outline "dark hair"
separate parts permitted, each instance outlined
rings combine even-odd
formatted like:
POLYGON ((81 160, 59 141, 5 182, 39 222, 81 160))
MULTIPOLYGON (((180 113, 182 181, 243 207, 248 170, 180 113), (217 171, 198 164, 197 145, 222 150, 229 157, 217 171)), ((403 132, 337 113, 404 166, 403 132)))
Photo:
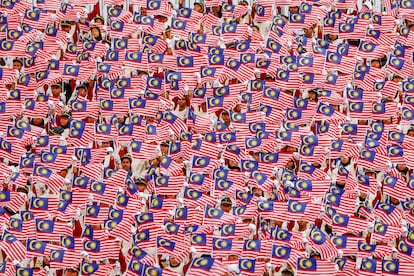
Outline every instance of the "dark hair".
POLYGON ((99 36, 95 38, 96 37, 92 37, 92 40, 101 41, 102 41, 102 34, 100 28, 96 26, 92 26, 91 29, 92 32, 92 29, 97 29, 99 33, 99 36))
POLYGON ((344 163, 340 160, 341 164, 344 166, 346 166, 350 164, 351 160, 351 158, 347 156, 344 157, 348 157, 348 162, 344 163))
POLYGON ((388 60, 388 59, 387 55, 385 55, 380 59, 381 67, 382 67, 386 65, 388 60))
POLYGON ((19 58, 15 58, 13 61, 13 63, 16 62, 18 62, 23 65, 23 60, 19 58))
POLYGON ((358 39, 348 39, 348 44, 353 46, 357 46, 357 48, 360 44, 360 40, 358 39))
POLYGON ((34 122, 34 118, 31 118, 30 120, 30 124, 40 127, 44 128, 45 127, 45 123, 44 118, 39 118, 42 120, 40 124, 35 124, 34 122))
POLYGON ((293 272, 292 271, 288 269, 284 269, 281 274, 283 276, 294 276, 293 272))

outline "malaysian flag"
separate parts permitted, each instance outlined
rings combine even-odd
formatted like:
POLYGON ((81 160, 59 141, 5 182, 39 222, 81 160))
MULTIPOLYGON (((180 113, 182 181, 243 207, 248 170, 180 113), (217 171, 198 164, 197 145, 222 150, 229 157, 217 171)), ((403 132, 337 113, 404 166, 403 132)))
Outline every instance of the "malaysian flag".
POLYGON ((22 261, 25 259, 26 252, 26 248, 25 247, 20 241, 16 239, 16 237, 6 230, 3 230, 2 236, 0 242, 0 246, 2 249, 10 259, 22 261))

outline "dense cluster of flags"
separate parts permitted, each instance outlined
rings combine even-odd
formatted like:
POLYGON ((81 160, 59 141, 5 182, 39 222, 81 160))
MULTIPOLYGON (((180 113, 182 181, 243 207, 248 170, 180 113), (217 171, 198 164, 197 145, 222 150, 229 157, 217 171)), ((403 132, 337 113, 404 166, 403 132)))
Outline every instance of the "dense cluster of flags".
POLYGON ((172 5, 165 0, 128 0, 133 12, 121 1, 103 1, 108 15, 103 24, 88 20, 84 5, 97 5, 97 1, 67 2, 39 0, 35 3, 14 0, 0 2, 0 57, 5 64, 0 69, 0 170, 0 198, 1 250, 0 275, 58 275, 72 271, 84 275, 413 275, 414 220, 414 74, 412 45, 414 40, 414 0, 382 0, 382 11, 374 11, 373 3, 339 0, 301 1, 263 0, 235 3, 210 0, 197 4, 199 9, 172 5), (133 162, 149 162, 142 180, 127 170, 102 165, 109 153, 106 147, 99 146, 110 141, 115 149, 125 149, 133 162), (50 94, 50 86, 89 82, 91 95, 62 98, 50 94), (71 117, 65 131, 58 132, 60 115, 71 117), (178 112, 176 99, 188 99, 183 115, 178 112), (9 66, 14 60, 24 65, 18 72, 9 66), (71 22, 72 33, 61 30, 64 22, 71 22), (33 124, 33 118, 42 118, 47 125, 33 124), (166 141, 168 152, 160 152, 160 143, 166 141), (100 36, 90 36, 92 28, 99 29, 100 36), (140 180, 147 184, 145 192, 139 190, 140 180), (221 207, 223 201, 232 206, 228 211, 221 207), (290 7, 286 15, 280 7, 290 7), (61 174, 68 167, 72 174, 61 174))

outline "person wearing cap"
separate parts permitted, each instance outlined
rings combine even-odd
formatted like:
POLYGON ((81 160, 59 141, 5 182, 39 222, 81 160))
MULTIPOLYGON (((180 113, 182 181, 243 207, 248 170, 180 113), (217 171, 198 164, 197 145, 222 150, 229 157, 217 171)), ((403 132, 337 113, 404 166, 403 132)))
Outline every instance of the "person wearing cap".
POLYGON ((21 192, 26 194, 26 196, 29 192, 29 187, 25 186, 18 186, 16 189, 17 192, 21 192))
POLYGON ((13 69, 18 70, 20 72, 21 72, 23 65, 23 60, 21 58, 17 58, 13 60, 13 69))
POLYGON ((52 98, 58 99, 61 100, 62 89, 62 85, 59 81, 58 83, 55 83, 51 85, 51 90, 52 98))
POLYGON ((77 40, 74 40, 73 36, 75 29, 76 28, 72 28, 72 23, 71 21, 63 20, 65 21, 61 21, 60 26, 62 31, 68 34, 69 34, 69 38, 71 42, 75 42, 77 40))
POLYGON ((30 118, 29 123, 34 126, 38 127, 48 130, 48 126, 47 123, 48 119, 46 117, 46 119, 38 117, 32 117, 34 118, 30 118))
POLYGON ((55 99, 56 100, 60 100, 62 103, 67 104, 68 100, 71 98, 72 94, 72 89, 70 85, 71 84, 58 82, 53 84, 52 84, 50 88, 50 94, 52 95, 51 100, 55 99))
POLYGON ((121 157, 121 168, 129 172, 128 173, 129 175, 131 172, 132 161, 132 157, 128 154, 126 154, 121 157))
POLYGON ((147 183, 148 184, 145 178, 141 177, 140 177, 135 181, 135 185, 136 184, 138 188, 138 192, 145 192, 147 187, 147 183))
POLYGON ((280 275, 283 276, 294 276, 294 273, 292 269, 291 268, 287 268, 282 270, 280 275))
POLYGON ((76 92, 77 96, 80 96, 84 98, 87 98, 88 94, 88 85, 87 83, 83 83, 81 84, 76 88, 76 92))
MULTIPOLYGON (((193 11, 197 13, 192 13, 194 14, 199 13, 199 15, 193 15, 196 16, 200 16, 200 17, 205 14, 206 10, 204 4, 200 2, 195 2, 193 5, 193 11)), ((197 24, 197 29, 200 33, 204 33, 204 28, 202 23, 200 19, 197 24)))
POLYGON ((143 177, 140 177, 135 180, 135 183, 137 187, 139 195, 140 198, 145 199, 145 203, 146 202, 142 207, 141 211, 143 212, 147 212, 149 207, 149 200, 150 194, 147 188, 148 182, 147 184, 147 180, 143 177))
POLYGON ((205 9, 204 5, 200 2, 195 2, 193 5, 193 10, 200 13, 204 14, 205 13, 205 9))
POLYGON ((88 96, 88 88, 87 83, 83 83, 76 87, 76 92, 72 94, 71 98, 69 99, 68 104, 72 104, 74 102, 78 100, 90 100, 88 96), (82 98, 79 98, 80 97, 82 98))
POLYGON ((50 128, 49 134, 54 135, 59 135, 64 138, 66 139, 68 137, 69 133, 69 120, 71 116, 70 112, 68 111, 63 111, 59 117, 58 124, 58 126, 51 129, 50 128))
POLYGON ((231 197, 226 197, 222 199, 220 203, 220 209, 226 213, 229 213, 231 210, 233 204, 231 199, 229 198, 231 197))
POLYGON ((77 23, 70 21, 65 20, 60 23, 61 30, 67 33, 70 42, 77 42, 77 36, 76 31, 77 27, 77 23))
MULTIPOLYGON (((141 176, 145 173, 148 162, 146 161, 140 161, 134 160, 130 154, 126 153, 127 154, 122 155, 121 159, 121 165, 120 163, 121 168, 127 170, 128 172, 128 176, 131 177, 137 177, 141 176)), ((122 154, 122 149, 117 152, 120 154, 122 154)))
POLYGON ((67 33, 69 33, 71 29, 72 25, 70 21, 63 21, 60 23, 61 29, 61 30, 67 33))
POLYGON ((161 142, 160 146, 160 150, 162 155, 168 155, 169 149, 169 141, 165 141, 161 142))
POLYGON ((104 17, 103 17, 99 15, 97 15, 94 19, 94 23, 96 24, 103 25, 105 24, 105 20, 104 17))

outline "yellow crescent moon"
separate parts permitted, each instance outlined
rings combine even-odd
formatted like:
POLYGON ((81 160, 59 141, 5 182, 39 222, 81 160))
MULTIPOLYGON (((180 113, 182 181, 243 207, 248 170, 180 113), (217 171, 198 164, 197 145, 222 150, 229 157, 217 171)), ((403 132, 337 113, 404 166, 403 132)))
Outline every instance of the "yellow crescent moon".
POLYGON ((142 17, 141 18, 141 23, 144 24, 150 24, 151 22, 151 18, 147 17, 149 16, 144 16, 142 17))
POLYGON ((208 209, 207 214, 209 217, 215 217, 217 214, 216 210, 217 211, 215 208, 212 207, 208 209))
POLYGON ((98 128, 99 132, 106 132, 108 130, 108 126, 105 124, 98 124, 98 128))
POLYGON ((407 245, 402 241, 401 240, 398 246, 399 251, 403 252, 404 253, 409 251, 409 249, 407 245))
POLYGON ((260 172, 259 171, 255 171, 252 173, 252 177, 256 179, 257 181, 261 181, 263 178, 260 172))
POLYGON ((39 198, 35 198, 34 197, 33 202, 32 204, 34 208, 40 208, 42 205, 38 203, 41 202, 39 198))
POLYGON ((36 245, 35 247, 36 241, 37 240, 31 240, 29 243, 28 248, 29 246, 29 250, 36 251, 36 245))
POLYGON ((362 264, 362 268, 365 269, 370 269, 372 268, 372 264, 367 258, 362 264))
POLYGON ((88 263, 83 263, 82 266, 82 272, 89 275, 90 274, 94 271, 94 270, 93 266, 88 263))
POLYGON ((118 210, 114 209, 111 209, 111 210, 108 216, 110 219, 115 219, 119 218, 121 214, 118 210))
POLYGON ((392 272, 392 271, 396 270, 397 267, 396 266, 392 261, 388 260, 384 260, 385 262, 384 266, 384 270, 387 272, 392 272))
POLYGON ((408 109, 404 109, 403 112, 403 118, 408 119, 410 119, 411 120, 413 116, 413 112, 412 111, 408 109))
POLYGON ((133 256, 138 257, 142 255, 143 251, 138 247, 134 245, 131 249, 131 252, 133 256))
POLYGON ((157 54, 151 54, 153 53, 149 54, 148 59, 150 62, 159 62, 160 58, 157 54))
POLYGON ((60 256, 60 255, 59 251, 55 250, 54 250, 51 255, 51 259, 53 260, 57 260, 60 256))
POLYGON ((237 61, 236 61, 233 59, 229 59, 227 63, 228 66, 234 68, 237 66, 237 61))
POLYGON ((209 261, 204 258, 200 257, 201 258, 196 259, 193 264, 193 267, 201 267, 205 266, 208 262, 209 261))
POLYGON ((3 41, 2 43, 3 49, 8 50, 12 49, 11 48, 12 43, 8 41, 3 41))
POLYGON ((168 232, 172 233, 176 231, 177 230, 177 226, 171 223, 172 222, 167 222, 165 225, 166 229, 168 229, 168 232))
POLYGON ((224 247, 222 245, 223 241, 219 239, 217 239, 214 243, 214 244, 217 249, 221 249, 224 247))
POLYGON ((107 64, 101 63, 100 63, 98 67, 100 71, 106 71, 110 68, 109 67, 107 64))
POLYGON ((227 235, 233 232, 234 230, 234 229, 233 225, 225 224, 227 225, 223 225, 222 232, 227 235))
POLYGON ((91 250, 93 251, 97 249, 97 243, 94 241, 87 241, 85 244, 85 249, 87 250, 91 250))
POLYGON ((221 179, 219 180, 218 180, 217 184, 218 188, 222 190, 226 190, 228 189, 230 185, 229 184, 226 180, 222 179, 221 179))
POLYGON ((232 25, 225 25, 223 29, 225 33, 226 32, 232 32, 234 30, 234 26, 232 25))
POLYGON ((241 261, 240 264, 240 268, 243 269, 248 270, 252 268, 253 264, 250 260, 247 260, 245 259, 241 261))
MULTIPOLYGON (((276 42, 272 40, 269 40, 268 44, 270 49, 273 49, 271 50, 275 51, 279 48, 279 44, 276 42)), ((259 61, 256 65, 260 67, 264 67, 266 64, 267 63, 263 60, 259 60, 259 61)))
POLYGON ((261 201, 262 202, 258 202, 258 206, 259 210, 267 210, 270 206, 271 205, 267 202, 261 201))
POLYGON ((190 177, 190 182, 199 182, 201 179, 200 175, 196 174, 192 174, 190 177))
POLYGON ((172 27, 176 29, 180 29, 184 27, 184 23, 182 21, 178 20, 174 20, 172 25, 173 25, 172 27))
POLYGON ((281 258, 285 255, 284 251, 286 250, 280 246, 276 245, 275 246, 274 255, 276 256, 274 257, 281 258))
POLYGON ((252 250, 256 249, 256 241, 252 240, 248 240, 246 243, 246 249, 248 250, 252 250))
POLYGON ((284 230, 280 229, 279 230, 277 233, 277 239, 281 240, 285 240, 288 236, 286 232, 284 230))
POLYGON ((130 127, 126 125, 124 125, 120 127, 119 133, 122 135, 122 134, 126 134, 130 131, 130 127))
POLYGON ((131 262, 130 267, 135 271, 139 271, 141 268, 142 264, 137 260, 134 260, 134 258, 131 262))
POLYGON ((312 262, 308 259, 301 259, 299 265, 300 263, 300 266, 307 269, 312 267, 312 262))
POLYGON ((196 157, 195 164, 197 166, 204 166, 205 162, 205 161, 202 157, 198 157, 197 159, 196 157))
POLYGON ((171 246, 171 243, 165 239, 160 239, 159 241, 159 245, 162 246, 167 247, 171 246))
POLYGON ((158 9, 160 5, 159 4, 157 1, 152 1, 150 0, 148 3, 148 8, 153 9, 153 10, 158 9))
POLYGON ((300 204, 296 202, 293 201, 291 204, 291 209, 295 212, 299 212, 301 208, 300 209, 300 204))
POLYGON ((316 241, 321 241, 322 239, 322 235, 317 231, 313 231, 311 234, 311 238, 316 241))
POLYGON ((414 89, 414 84, 413 84, 410 82, 403 82, 403 91, 410 91, 414 89))
POLYGON ((340 32, 346 32, 350 31, 351 27, 345 23, 341 24, 340 25, 340 32))
POLYGON ((233 210, 233 214, 237 216, 239 216, 243 214, 245 209, 242 207, 235 207, 233 210))
POLYGON ((360 247, 361 250, 366 251, 370 251, 371 250, 371 246, 365 243, 362 243, 360 247))
POLYGON ((382 224, 377 223, 374 228, 375 230, 375 232, 381 233, 385 231, 385 226, 382 224))
POLYGON ((332 238, 332 242, 336 245, 341 246, 343 245, 343 241, 340 237, 336 236, 333 236, 332 238))
POLYGON ((160 84, 158 79, 154 78, 150 78, 149 83, 149 84, 151 87, 155 87, 159 85, 160 84))

